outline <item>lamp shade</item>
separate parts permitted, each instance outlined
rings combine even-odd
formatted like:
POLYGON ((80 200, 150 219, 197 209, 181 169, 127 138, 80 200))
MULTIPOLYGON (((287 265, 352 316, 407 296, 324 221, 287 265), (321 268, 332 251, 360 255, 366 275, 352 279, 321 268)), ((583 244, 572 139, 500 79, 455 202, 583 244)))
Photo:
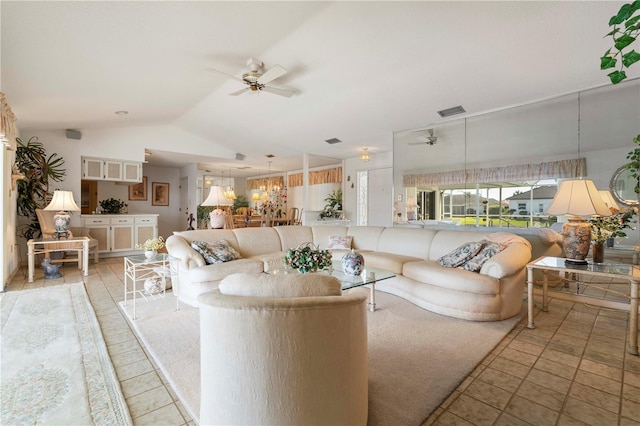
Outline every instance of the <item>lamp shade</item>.
POLYGON ((608 208, 605 204, 599 192, 591 180, 587 179, 570 179, 561 182, 557 192, 554 198, 548 208, 546 214, 554 216, 566 215, 585 216, 597 215, 608 216, 611 214, 608 208))
POLYGON ((255 191, 252 195, 251 199, 254 201, 259 201, 260 199, 260 193, 256 192, 255 191))
POLYGON ((229 206, 233 205, 233 202, 226 198, 223 189, 219 186, 215 185, 210 187, 210 192, 208 196, 205 200, 201 205, 204 206, 229 206))
POLYGON ((77 205, 74 200, 72 191, 68 191, 56 190, 53 195, 52 201, 46 206, 44 210, 67 211, 79 211, 81 210, 77 205))
POLYGON ((608 208, 617 208, 618 206, 610 192, 611 191, 605 190, 600 190, 599 192, 603 201, 608 208))

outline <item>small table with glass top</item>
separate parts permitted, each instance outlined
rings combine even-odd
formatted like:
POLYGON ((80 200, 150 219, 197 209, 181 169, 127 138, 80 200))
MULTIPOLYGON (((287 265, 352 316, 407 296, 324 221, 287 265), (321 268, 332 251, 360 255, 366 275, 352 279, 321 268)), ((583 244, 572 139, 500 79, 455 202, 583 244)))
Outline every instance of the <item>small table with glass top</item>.
MULTIPOLYGON (((319 273, 327 273, 339 280, 342 286, 342 290, 345 290, 366 285, 370 285, 370 294, 369 309, 371 312, 375 311, 376 304, 375 301, 375 282, 395 277, 395 273, 390 271, 372 267, 365 266, 361 275, 357 276, 351 276, 344 273, 341 262, 333 262, 332 269, 316 272, 319 273)), ((285 267, 272 269, 265 272, 269 274, 300 274, 297 270, 285 267)))
MULTIPOLYGON (((31 239, 27 241, 28 253, 28 283, 33 282, 34 276, 34 271, 35 255, 40 254, 44 254, 48 257, 50 252, 76 251, 78 254, 77 259, 78 269, 82 268, 84 276, 88 276, 89 238, 82 235, 82 237, 75 237, 59 239, 50 238, 42 239, 31 239)), ((77 260, 73 259, 74 263, 77 260)))
MULTIPOLYGON (((167 275, 173 277, 177 275, 177 259, 165 253, 160 253, 148 259, 145 255, 133 255, 124 257, 124 305, 126 307, 128 295, 132 295, 133 307, 133 319, 136 320, 136 294, 147 300, 147 296, 153 299, 165 296, 167 275), (144 283, 141 288, 137 288, 137 282, 152 278, 161 278, 163 285, 163 290, 160 295, 150 294, 145 293, 144 283)), ((179 310, 178 286, 172 281, 172 287, 176 301, 176 310, 179 310)))
MULTIPOLYGON (((546 271, 556 271, 562 274, 573 274, 629 281, 630 285, 630 293, 623 295, 630 300, 629 309, 630 313, 628 337, 628 353, 638 356, 638 319, 640 272, 640 266, 618 263, 600 263, 574 264, 566 262, 566 258, 543 256, 527 264, 528 302, 528 328, 534 328, 533 305, 533 286, 534 282, 533 273, 535 269, 546 271)), ((545 273, 545 278, 542 283, 543 287, 542 296, 542 311, 548 311, 548 281, 545 273)), ((589 298, 589 303, 596 304, 598 300, 589 298)), ((585 297, 577 295, 575 297, 580 298, 585 297)))

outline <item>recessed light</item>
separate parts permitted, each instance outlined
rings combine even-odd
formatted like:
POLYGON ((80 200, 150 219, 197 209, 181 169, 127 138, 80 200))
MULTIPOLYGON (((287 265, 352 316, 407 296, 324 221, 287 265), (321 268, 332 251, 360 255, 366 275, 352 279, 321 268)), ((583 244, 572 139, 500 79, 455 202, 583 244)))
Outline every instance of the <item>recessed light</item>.
POLYGON ((120 115, 123 116, 128 114, 129 113, 128 111, 120 110, 121 111, 116 111, 115 113, 116 115, 120 115))

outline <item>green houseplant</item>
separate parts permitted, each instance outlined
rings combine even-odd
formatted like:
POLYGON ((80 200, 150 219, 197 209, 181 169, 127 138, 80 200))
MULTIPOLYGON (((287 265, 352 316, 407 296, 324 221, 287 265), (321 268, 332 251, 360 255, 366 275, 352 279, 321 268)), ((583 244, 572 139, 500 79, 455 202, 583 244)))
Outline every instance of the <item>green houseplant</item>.
POLYGON ((99 202, 100 205, 104 214, 118 214, 122 213, 127 204, 123 201, 119 199, 112 198, 108 198, 99 202))
POLYGON ((19 138, 16 138, 17 145, 16 149, 15 166, 25 177, 17 181, 17 214, 26 218, 30 221, 17 227, 18 233, 27 240, 41 236, 36 209, 43 208, 49 203, 52 194, 49 190, 50 181, 58 182, 63 181, 66 174, 66 169, 62 167, 64 163, 64 159, 55 153, 47 156, 45 146, 35 137, 31 137, 26 143, 19 138))
POLYGON ((329 218, 338 218, 342 211, 342 190, 341 189, 333 191, 327 198, 323 199, 327 204, 325 205, 323 210, 320 214, 320 219, 329 218))
POLYGON ((612 16, 609 21, 609 26, 614 28, 604 37, 611 37, 613 43, 613 47, 608 49, 601 58, 600 66, 602 70, 607 70, 618 66, 619 68, 609 73, 608 75, 612 83, 616 84, 627 78, 626 73, 624 69, 629 67, 640 60, 640 54, 633 49, 633 45, 635 44, 640 33, 640 0, 636 0, 631 3, 626 4, 621 7, 616 15, 612 16), (621 59, 618 65, 618 57, 621 59))

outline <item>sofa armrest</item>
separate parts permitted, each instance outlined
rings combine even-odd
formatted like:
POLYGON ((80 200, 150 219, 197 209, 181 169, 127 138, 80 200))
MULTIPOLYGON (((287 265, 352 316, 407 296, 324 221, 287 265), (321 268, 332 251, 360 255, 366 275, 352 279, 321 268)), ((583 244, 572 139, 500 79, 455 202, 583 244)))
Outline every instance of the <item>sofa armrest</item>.
POLYGON ((181 236, 173 235, 168 237, 165 243, 169 255, 179 260, 180 266, 188 270, 195 267, 203 266, 205 265, 205 261, 203 257, 191 247, 190 242, 189 242, 181 236))
POLYGON ((505 249, 487 261, 481 268, 480 273, 486 275, 499 279, 513 275, 521 271, 531 259, 531 250, 530 245, 516 242, 508 245, 505 249))

